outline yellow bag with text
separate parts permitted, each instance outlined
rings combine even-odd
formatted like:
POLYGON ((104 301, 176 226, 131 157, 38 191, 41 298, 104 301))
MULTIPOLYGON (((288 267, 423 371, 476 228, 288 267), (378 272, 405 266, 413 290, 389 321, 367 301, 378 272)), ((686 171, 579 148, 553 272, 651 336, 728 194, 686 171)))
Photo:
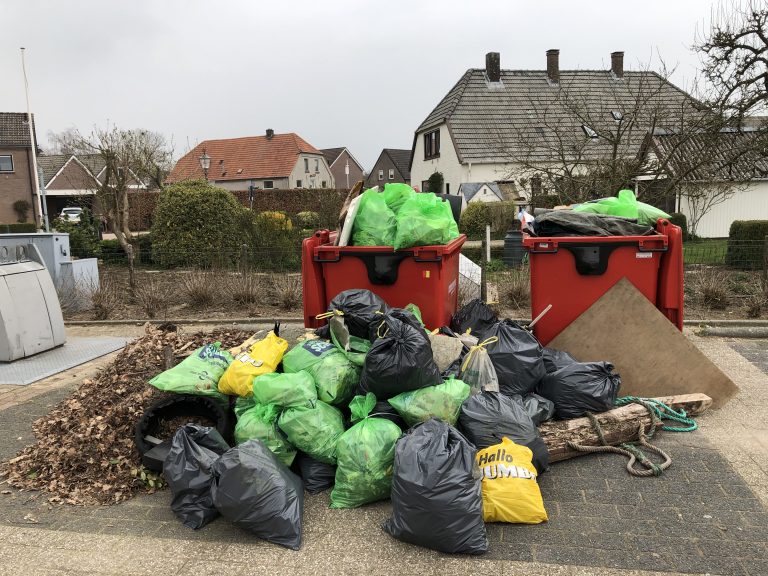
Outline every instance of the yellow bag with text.
POLYGON ((221 393, 243 396, 252 396, 253 392, 252 387, 254 377, 275 371, 288 347, 288 342, 271 331, 264 339, 256 342, 248 348, 238 353, 219 381, 218 388, 221 393))
POLYGON ((537 524, 548 520, 539 487, 536 480, 537 476, 536 468, 532 465, 532 454, 531 450, 504 437, 500 443, 477 452, 476 461, 482 473, 482 493, 484 522, 499 522, 537 524))

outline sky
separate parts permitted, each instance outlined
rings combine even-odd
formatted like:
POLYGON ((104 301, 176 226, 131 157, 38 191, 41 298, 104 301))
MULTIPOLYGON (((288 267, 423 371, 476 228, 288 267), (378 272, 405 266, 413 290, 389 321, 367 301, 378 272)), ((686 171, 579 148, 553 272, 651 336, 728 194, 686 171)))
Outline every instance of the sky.
POLYGON ((611 51, 625 51, 625 69, 665 65, 675 69, 672 80, 683 88, 694 79, 699 59, 689 48, 711 14, 711 0, 646 0, 642 2, 591 0, 378 1, 352 0, 293 1, 229 0, 0 0, 0 111, 26 112, 20 48, 25 46, 30 102, 42 147, 47 144, 46 134, 74 127, 87 134, 94 126, 148 129, 162 133, 171 141, 177 158, 205 139, 261 135, 270 127, 278 133, 295 132, 317 148, 346 146, 368 171, 383 148, 411 148, 415 129, 468 68, 483 68, 487 51, 500 52, 503 69, 544 69, 546 49, 560 48, 560 69, 609 69, 611 51))

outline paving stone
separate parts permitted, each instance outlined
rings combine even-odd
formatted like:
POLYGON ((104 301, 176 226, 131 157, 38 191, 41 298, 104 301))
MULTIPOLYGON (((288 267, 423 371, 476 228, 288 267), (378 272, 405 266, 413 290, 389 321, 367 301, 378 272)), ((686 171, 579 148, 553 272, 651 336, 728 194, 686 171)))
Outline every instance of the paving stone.
POLYGON ((768 572, 768 560, 758 560, 749 558, 745 558, 741 560, 741 564, 745 567, 750 576, 765 576, 768 572))
POLYGON ((549 544, 560 544, 567 541, 573 537, 572 533, 562 529, 547 529, 545 524, 532 526, 522 525, 511 525, 505 526, 503 533, 503 542, 508 543, 549 544))
POLYGON ((615 505, 592 502, 585 503, 583 502, 564 502, 559 504, 563 516, 580 517, 618 518, 618 515, 615 505))
POLYGON ((759 559, 768 559, 768 549, 764 542, 752 542, 744 540, 720 539, 701 539, 697 541, 697 547, 703 556, 733 556, 741 558, 746 557, 751 557, 759 559))
POLYGON ((585 502, 584 491, 580 490, 550 489, 548 490, 541 490, 544 501, 569 502, 585 502))
POLYGON ((660 518, 677 518, 680 513, 678 508, 674 507, 657 507, 651 510, 644 503, 636 505, 615 505, 619 518, 634 519, 648 519, 649 517, 660 518))
POLYGON ((500 523, 485 523, 486 534, 489 542, 501 542, 504 529, 504 525, 500 523))
POLYGON ((613 568, 630 569, 635 569, 640 565, 643 570, 654 571, 670 571, 674 570, 674 564, 672 560, 668 555, 655 552, 649 552, 639 553, 629 550, 622 551, 616 550, 603 550, 603 557, 606 565, 613 568))
POLYGON ((722 576, 746 576, 749 574, 741 563, 739 558, 719 557, 706 557, 688 554, 681 554, 676 556, 672 559, 676 570, 682 572, 699 574, 700 573, 716 574, 722 576))
POLYGON ((488 552, 483 555, 483 559, 513 561, 521 561, 530 562, 534 561, 534 546, 530 544, 520 543, 499 542, 491 545, 488 552))
POLYGON ((641 501, 641 496, 639 492, 609 491, 605 491, 585 490, 584 493, 586 502, 588 503, 593 502, 626 505, 639 504, 641 501))
POLYGON ((534 549, 535 559, 538 562, 566 565, 603 566, 605 562, 605 552, 591 548, 563 546, 535 545, 534 549))

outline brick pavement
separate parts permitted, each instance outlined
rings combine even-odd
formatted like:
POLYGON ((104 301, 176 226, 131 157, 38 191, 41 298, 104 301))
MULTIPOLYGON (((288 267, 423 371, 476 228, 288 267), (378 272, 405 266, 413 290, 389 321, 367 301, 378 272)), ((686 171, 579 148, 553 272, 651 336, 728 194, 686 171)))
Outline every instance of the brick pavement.
MULTIPOLYGON (((347 573, 404 571, 408 573, 446 573, 445 566, 455 562, 456 573, 488 573, 514 566, 514 572, 533 574, 603 574, 618 570, 644 570, 661 572, 760 575, 768 574, 768 514, 748 483, 729 460, 728 449, 715 445, 706 430, 718 424, 718 416, 702 419, 704 430, 689 434, 666 433, 658 436, 658 444, 671 454, 675 464, 660 478, 639 479, 627 475, 619 456, 594 455, 555 464, 539 481, 551 521, 537 526, 489 524, 490 552, 482 557, 456 559, 392 540, 378 526, 389 515, 390 505, 385 502, 350 511, 328 510, 328 494, 306 498, 303 550, 296 553, 265 544, 219 520, 196 533, 183 527, 170 513, 168 492, 142 497, 113 507, 61 507, 48 505, 45 495, 14 491, 0 496, 0 557, 21 567, 40 557, 42 573, 54 573, 58 566, 73 566, 86 573, 162 573, 175 574, 252 573, 258 566, 274 573, 304 571, 347 573), (94 562, 86 542, 110 548, 118 564, 94 562), (4 548, 2 542, 12 540, 27 548, 4 548), (130 557, 123 547, 138 549, 138 558, 130 557), (155 547, 168 553, 155 558, 155 547), (171 551, 184 550, 182 558, 171 551)), ((0 459, 8 458, 31 439, 31 422, 68 394, 69 386, 62 386, 0 411, 0 459)))

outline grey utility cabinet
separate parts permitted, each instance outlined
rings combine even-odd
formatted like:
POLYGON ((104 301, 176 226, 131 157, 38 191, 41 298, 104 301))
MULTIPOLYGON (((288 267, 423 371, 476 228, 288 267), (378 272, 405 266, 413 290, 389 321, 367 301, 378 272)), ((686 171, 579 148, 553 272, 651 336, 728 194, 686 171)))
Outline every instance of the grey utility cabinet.
POLYGON ((65 331, 63 317, 54 284, 43 262, 43 259, 35 244, 29 243, 12 246, 0 246, 0 361, 8 362, 29 356, 61 345, 65 343, 65 331))

